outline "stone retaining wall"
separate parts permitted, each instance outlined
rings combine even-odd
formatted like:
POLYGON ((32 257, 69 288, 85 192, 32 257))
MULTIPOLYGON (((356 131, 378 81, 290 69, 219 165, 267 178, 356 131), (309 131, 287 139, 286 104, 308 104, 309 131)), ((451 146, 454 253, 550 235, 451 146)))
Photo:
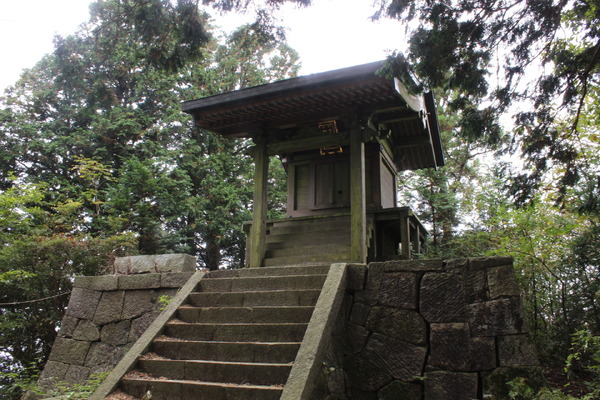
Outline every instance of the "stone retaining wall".
POLYGON ((160 255, 118 258, 115 263, 115 271, 119 274, 99 276, 75 278, 72 294, 56 340, 40 380, 41 384, 51 384, 55 382, 82 383, 93 373, 108 371, 112 369, 157 316, 164 305, 159 300, 161 296, 173 296, 195 271, 195 257, 184 255, 160 255))
POLYGON ((519 293, 510 257, 496 257, 446 261, 436 260, 422 260, 373 263, 368 266, 351 266, 343 339, 343 349, 323 363, 331 398, 394 400, 410 399, 429 400, 501 399, 508 398, 506 382, 517 376, 525 377, 531 386, 539 387, 543 380, 534 350, 528 339, 521 312, 519 293))
MULTIPOLYGON (((445 260, 419 260, 349 265, 347 288, 342 311, 326 344, 326 354, 312 399, 391 400, 435 400, 508 399, 507 382, 516 377, 524 377, 530 386, 539 387, 543 380, 534 350, 527 336, 511 259, 506 257, 445 260)), ((180 269, 162 255, 118 260, 115 266, 117 272, 130 274, 77 278, 66 315, 41 379, 81 383, 92 373, 112 369, 158 314, 160 306, 157 301, 161 295, 173 295, 192 275, 195 263, 185 258, 179 259, 180 269)))

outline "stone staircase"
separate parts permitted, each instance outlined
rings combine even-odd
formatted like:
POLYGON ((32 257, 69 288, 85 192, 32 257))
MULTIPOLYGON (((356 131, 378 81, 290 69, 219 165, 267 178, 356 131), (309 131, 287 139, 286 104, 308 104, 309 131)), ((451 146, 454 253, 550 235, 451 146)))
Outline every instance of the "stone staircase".
POLYGON ((329 269, 329 264, 305 266, 214 271, 205 276, 165 327, 162 334, 153 340, 148 352, 138 359, 136 368, 121 379, 118 392, 108 399, 140 399, 150 390, 153 400, 197 399, 279 399, 286 382, 329 269))
POLYGON ((310 218, 298 218, 276 221, 269 223, 266 239, 266 250, 264 263, 266 267, 303 264, 319 262, 346 262, 350 260, 350 217, 346 215, 338 216, 310 218))

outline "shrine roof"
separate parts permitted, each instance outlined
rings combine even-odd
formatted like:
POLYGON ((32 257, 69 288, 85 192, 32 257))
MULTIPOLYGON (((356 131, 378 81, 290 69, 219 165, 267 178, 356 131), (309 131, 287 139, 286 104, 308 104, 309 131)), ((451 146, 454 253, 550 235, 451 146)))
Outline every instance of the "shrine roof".
POLYGON ((191 114, 194 118, 196 126, 229 137, 254 137, 261 132, 276 133, 297 125, 315 122, 356 117, 368 120, 375 130, 389 132, 393 148, 395 162, 399 170, 426 168, 445 165, 438 128, 433 94, 429 92, 419 95, 410 95, 398 78, 388 79, 375 75, 384 62, 372 63, 284 80, 189 101, 182 103, 182 111, 191 114))

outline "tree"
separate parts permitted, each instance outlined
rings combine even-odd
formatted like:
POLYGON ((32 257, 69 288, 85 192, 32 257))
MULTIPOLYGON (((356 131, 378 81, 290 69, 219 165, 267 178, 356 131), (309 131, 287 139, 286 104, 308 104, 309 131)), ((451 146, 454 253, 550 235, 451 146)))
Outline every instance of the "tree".
POLYGON ((561 193, 578 181, 580 166, 570 138, 579 135, 582 111, 592 88, 598 84, 600 60, 600 2, 587 0, 525 1, 491 0, 436 2, 413 0, 400 2, 383 0, 376 16, 386 15, 410 23, 418 20, 418 27, 411 33, 409 51, 405 57, 400 54, 395 60, 399 68, 411 68, 428 87, 453 89, 462 94, 451 105, 458 110, 470 110, 461 117, 462 134, 495 137, 494 128, 488 121, 494 121, 516 101, 532 105, 515 114, 515 128, 514 146, 520 146, 531 170, 517 175, 513 191, 517 201, 524 202, 541 181, 546 171, 554 164, 565 165, 558 184, 561 193), (556 126, 556 116, 567 116, 570 129, 558 130, 556 126), (489 78, 499 72, 496 85, 492 86, 489 78), (522 81, 534 79, 533 84, 529 85, 522 81), (545 67, 540 75, 539 65, 545 67))
POLYGON ((0 143, 11 150, 5 155, 7 169, 28 180, 47 182, 49 201, 59 203, 65 218, 78 218, 80 225, 65 223, 64 227, 92 233, 134 231, 140 235, 139 251, 146 253, 185 251, 198 256, 203 267, 218 268, 224 255, 228 265, 240 265, 243 259, 243 241, 242 222, 248 219, 250 159, 243 154, 249 143, 227 141, 212 134, 191 129, 191 119, 180 111, 180 100, 202 97, 296 75, 298 56, 274 32, 261 30, 258 23, 241 27, 221 44, 211 37, 206 14, 196 11, 190 16, 192 2, 181 2, 176 6, 168 1, 115 1, 94 4, 89 22, 74 35, 56 40, 56 51, 28 72, 4 97, 0 123, 0 143), (93 165, 103 168, 103 173, 90 180, 79 172, 93 165))
POLYGON ((131 251, 135 239, 130 235, 92 237, 85 234, 67 234, 53 231, 53 227, 62 225, 62 221, 55 221, 61 215, 44 210, 47 206, 60 207, 56 204, 44 204, 47 190, 43 185, 30 185, 14 180, 12 188, 0 193, 0 274, 0 394, 1 399, 19 398, 19 389, 12 385, 16 379, 29 379, 29 375, 44 364, 56 335, 56 328, 61 320, 68 301, 73 275, 94 275, 115 257, 131 251))
MULTIPOLYGON (((47 356, 68 297, 73 275, 96 275, 117 255, 182 251, 198 256, 202 267, 243 266, 243 221, 249 219, 252 160, 245 154, 249 142, 233 141, 192 128, 191 118, 180 112, 181 101, 295 75, 298 55, 274 34, 258 31, 258 25, 244 27, 222 44, 211 37, 207 14, 199 11, 195 1, 131 0, 107 0, 92 4, 90 20, 71 36, 55 39, 56 50, 22 75, 21 79, 0 98, 0 148, 7 150, 0 155, 0 357, 2 391, 15 381, 7 372, 26 377, 30 363, 39 368, 47 356)), ((16 390, 9 398, 19 398, 16 390)))

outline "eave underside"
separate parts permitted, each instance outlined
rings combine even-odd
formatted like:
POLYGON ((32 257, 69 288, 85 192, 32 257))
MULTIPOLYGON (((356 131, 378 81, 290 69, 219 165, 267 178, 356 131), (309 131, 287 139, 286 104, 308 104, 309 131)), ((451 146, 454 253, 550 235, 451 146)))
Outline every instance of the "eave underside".
POLYGON ((386 140, 390 146, 398 170, 418 169, 443 165, 439 135, 432 138, 432 129, 438 130, 437 125, 431 127, 431 119, 426 115, 436 110, 428 110, 424 105, 418 112, 411 109, 395 88, 392 81, 373 75, 380 63, 376 63, 343 70, 337 74, 333 71, 312 76, 297 78, 183 103, 183 111, 193 115, 197 127, 229 137, 255 137, 266 132, 273 140, 284 140, 284 136, 294 127, 305 126, 327 120, 350 120, 364 124, 369 121, 369 127, 376 133, 371 140, 386 140))

